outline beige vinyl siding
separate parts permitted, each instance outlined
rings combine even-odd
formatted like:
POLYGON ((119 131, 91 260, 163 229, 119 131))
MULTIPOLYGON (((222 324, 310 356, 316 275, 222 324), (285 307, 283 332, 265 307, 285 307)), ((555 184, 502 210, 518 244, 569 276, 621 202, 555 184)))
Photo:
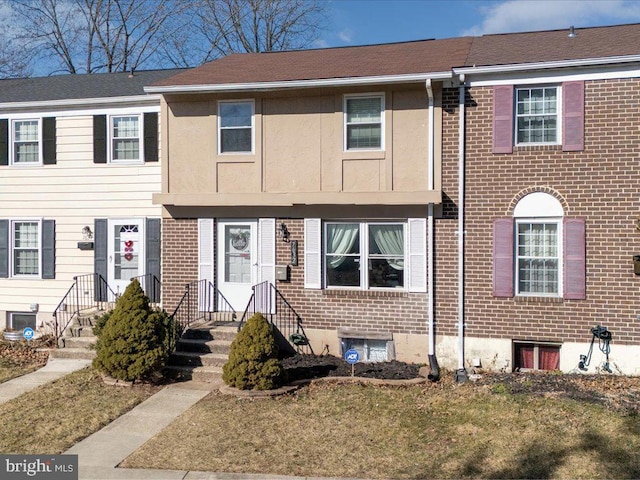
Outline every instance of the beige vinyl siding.
POLYGON ((0 279, 0 329, 5 327, 5 311, 29 311, 30 304, 39 303, 38 326, 43 321, 49 320, 53 311, 72 284, 74 276, 93 273, 94 251, 80 251, 76 243, 83 241, 82 228, 89 225, 93 232, 95 218, 161 217, 161 206, 151 204, 152 194, 160 191, 161 162, 136 165, 93 164, 93 120, 91 115, 58 117, 56 122, 57 134, 57 164, 30 168, 2 167, 0 175, 0 218, 37 218, 52 219, 56 221, 56 278, 52 280, 28 279, 0 279))

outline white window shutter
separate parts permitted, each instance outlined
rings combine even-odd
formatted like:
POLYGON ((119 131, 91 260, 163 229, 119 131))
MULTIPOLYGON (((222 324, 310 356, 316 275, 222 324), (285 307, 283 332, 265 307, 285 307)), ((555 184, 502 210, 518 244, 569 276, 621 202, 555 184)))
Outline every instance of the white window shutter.
POLYGON ((304 288, 311 289, 322 289, 321 272, 322 259, 321 256, 321 219, 317 218, 306 218, 304 221, 304 288))
POLYGON ((259 221, 259 230, 258 239, 259 245, 258 249, 259 253, 258 257, 259 271, 259 282, 269 281, 270 283, 275 284, 275 263, 276 259, 275 246, 275 218, 261 218, 259 221))
POLYGON ((200 218, 198 221, 198 236, 199 240, 198 259, 198 279, 203 280, 214 281, 214 236, 213 232, 214 226, 214 220, 210 218, 200 218))
POLYGON ((408 287, 410 292, 426 292, 427 284, 427 268, 426 225, 426 218, 408 218, 408 253, 407 257, 408 261, 408 287))

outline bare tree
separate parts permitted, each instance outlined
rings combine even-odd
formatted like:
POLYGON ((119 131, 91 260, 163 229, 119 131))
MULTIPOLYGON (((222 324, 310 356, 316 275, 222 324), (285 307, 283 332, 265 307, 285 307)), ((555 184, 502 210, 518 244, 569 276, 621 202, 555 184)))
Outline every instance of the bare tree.
POLYGON ((182 34, 169 39, 170 44, 165 45, 165 51, 173 63, 180 66, 191 66, 233 53, 265 52, 307 48, 313 45, 325 24, 327 3, 323 0, 200 0, 191 6, 191 13, 189 37, 185 36, 185 30, 180 30, 182 34))
POLYGON ((128 71, 151 65, 155 67, 170 65, 157 55, 164 35, 169 35, 184 6, 180 0, 13 0, 12 7, 21 27, 18 37, 38 61, 54 65, 47 73, 83 73, 128 71))
POLYGON ((0 37, 0 79, 15 78, 25 77, 30 75, 31 71, 20 48, 16 46, 14 42, 5 38, 0 37))

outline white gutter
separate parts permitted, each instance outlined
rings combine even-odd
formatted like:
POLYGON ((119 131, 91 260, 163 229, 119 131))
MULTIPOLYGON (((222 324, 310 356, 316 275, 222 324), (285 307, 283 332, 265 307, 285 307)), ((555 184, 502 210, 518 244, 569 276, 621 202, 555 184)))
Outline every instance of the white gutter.
POLYGON ((465 177, 465 117, 465 76, 460 74, 459 99, 459 148, 458 183, 458 343, 458 372, 463 378, 456 375, 457 380, 466 381, 466 374, 464 374, 464 324, 465 320, 464 301, 464 226, 465 177))
POLYGON ((85 98, 79 99, 46 100, 40 101, 16 102, 10 102, 0 103, 0 109, 31 109, 29 108, 50 109, 56 107, 74 108, 91 107, 98 105, 121 104, 132 104, 141 105, 143 104, 156 105, 160 103, 161 95, 144 95, 116 97, 85 98))
POLYGON ((593 58, 565 60, 546 62, 482 66, 478 67, 474 66, 470 67, 459 67, 453 68, 453 72, 459 75, 515 72, 546 69, 552 69, 572 67, 582 67, 612 64, 629 63, 640 62, 640 55, 632 55, 628 56, 602 57, 593 58))
MULTIPOLYGON (((428 203, 428 219, 427 254, 428 310, 428 354, 431 358, 435 353, 434 318, 434 217, 434 203, 428 203)), ((434 97, 432 87, 431 79, 427 79, 425 83, 426 89, 428 96, 428 140, 429 144, 428 155, 428 189, 433 191, 435 185, 434 138, 434 97)))
POLYGON ((143 87, 146 93, 170 94, 175 93, 206 93, 259 91, 304 88, 378 84, 389 84, 418 82, 422 83, 428 79, 447 79, 452 78, 452 71, 441 72, 363 77, 353 77, 288 81, 221 84, 185 85, 163 86, 153 86, 143 87))

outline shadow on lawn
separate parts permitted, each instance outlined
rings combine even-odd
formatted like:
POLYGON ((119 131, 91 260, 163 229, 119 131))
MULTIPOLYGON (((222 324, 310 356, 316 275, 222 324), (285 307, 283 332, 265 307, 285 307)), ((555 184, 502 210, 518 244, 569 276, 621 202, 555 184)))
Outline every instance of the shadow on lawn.
MULTIPOLYGON (((546 437, 533 441, 529 444, 518 446, 510 466, 494 471, 487 471, 483 464, 488 452, 487 445, 479 445, 470 453, 465 462, 458 471, 460 477, 503 479, 543 479, 556 477, 558 469, 562 466, 569 455, 576 454, 574 450, 564 447, 560 448, 554 445, 553 438, 546 437)), ((575 448, 584 458, 584 462, 592 462, 600 465, 599 471, 604 473, 604 478, 640 478, 640 453, 631 452, 628 446, 621 447, 610 440, 607 436, 596 431, 591 430, 583 433, 580 438, 580 442, 575 448)), ((639 419, 635 416, 633 428, 637 432, 639 419)))

